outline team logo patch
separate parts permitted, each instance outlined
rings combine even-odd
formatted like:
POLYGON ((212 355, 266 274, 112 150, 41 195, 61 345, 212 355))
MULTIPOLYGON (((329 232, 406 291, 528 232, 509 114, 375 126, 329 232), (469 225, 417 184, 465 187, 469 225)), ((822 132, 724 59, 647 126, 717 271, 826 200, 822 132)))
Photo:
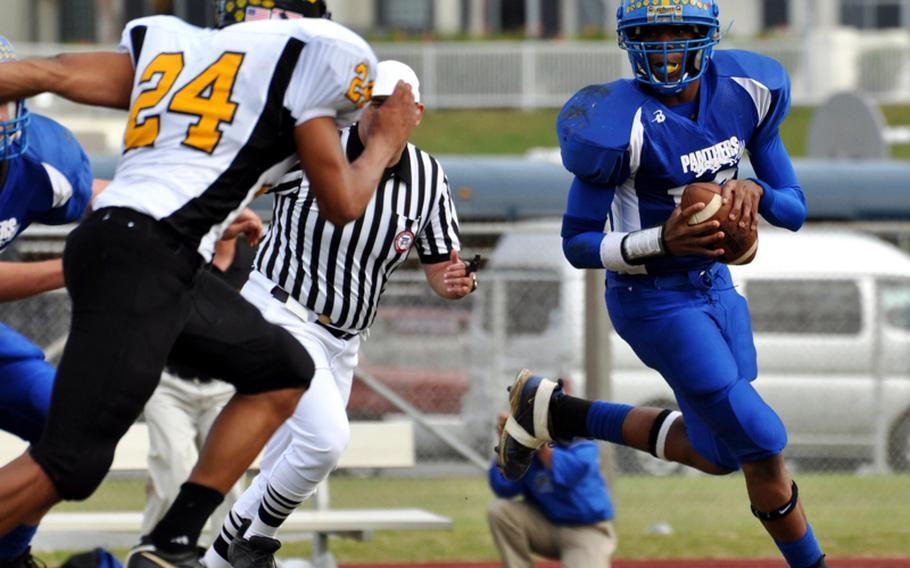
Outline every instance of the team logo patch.
POLYGON ((409 250, 413 244, 415 236, 409 229, 405 229, 405 230, 397 234, 394 240, 394 245, 396 252, 403 253, 409 250))
POLYGON ((245 21, 254 21, 276 19, 282 19, 286 20, 291 19, 301 19, 304 17, 299 14, 275 8, 269 9, 270 8, 248 7, 246 9, 245 21))
POLYGON ((648 6, 647 11, 647 18, 649 22, 662 21, 681 21, 683 17, 683 6, 679 5, 673 6, 648 6))

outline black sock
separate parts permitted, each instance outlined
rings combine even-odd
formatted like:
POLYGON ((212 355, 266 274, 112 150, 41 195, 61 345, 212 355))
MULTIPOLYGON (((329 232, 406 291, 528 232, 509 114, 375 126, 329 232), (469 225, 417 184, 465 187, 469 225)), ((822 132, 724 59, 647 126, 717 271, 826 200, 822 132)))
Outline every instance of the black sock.
POLYGON ((550 405, 551 423, 551 435, 560 440, 570 440, 575 437, 590 437, 587 427, 587 414, 593 402, 583 399, 565 395, 553 400, 550 405))
POLYGON ((224 499, 224 495, 214 489, 187 481, 181 487, 180 493, 161 521, 157 524, 150 536, 152 542, 156 548, 168 553, 179 553, 196 550, 197 542, 207 520, 224 499))

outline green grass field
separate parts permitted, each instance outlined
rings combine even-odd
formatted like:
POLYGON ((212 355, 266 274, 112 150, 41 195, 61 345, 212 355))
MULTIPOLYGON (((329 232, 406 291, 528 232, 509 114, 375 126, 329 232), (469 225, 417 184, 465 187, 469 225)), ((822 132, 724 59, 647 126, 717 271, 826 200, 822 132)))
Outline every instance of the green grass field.
MULTIPOLYGON (((618 558, 776 557, 776 550, 748 510, 742 479, 735 476, 726 478, 678 477, 665 479, 620 476, 613 487, 620 541, 618 558), (647 528, 659 522, 667 523, 674 529, 670 535, 649 534, 647 528)), ((367 479, 339 476, 332 479, 332 507, 422 507, 454 518, 454 531, 377 532, 369 543, 335 539, 332 548, 340 562, 399 562, 493 560, 497 558, 485 521, 485 507, 492 498, 484 477, 429 479, 367 479)), ((910 476, 803 475, 799 476, 801 491, 816 532, 829 556, 910 556, 910 507, 905 506, 910 490, 910 476)), ((528 112, 495 110, 469 111, 429 111, 422 126, 414 132, 413 141, 434 154, 521 154, 534 147, 556 147, 554 125, 557 109, 528 112)), ((63 504, 59 510, 142 510, 145 489, 141 480, 108 481, 90 501, 80 504, 63 504)), ((793 156, 805 155, 805 139, 813 109, 795 107, 782 128, 782 135, 793 156)), ((883 109, 889 124, 910 124, 910 107, 891 107, 883 109)), ((283 557, 307 557, 311 551, 307 543, 286 543, 279 555, 283 557)), ((70 553, 42 554, 49 566, 58 566, 70 553)), ((910 146, 894 147, 894 158, 910 159, 910 146)), ((115 550, 122 558, 126 550, 115 550)))
MULTIPOLYGON (((521 154, 534 147, 557 147, 554 125, 558 109, 531 111, 489 110, 428 111, 422 125, 415 130, 412 139, 417 145, 434 154, 521 154)), ((803 156, 806 152, 806 135, 814 109, 809 107, 795 107, 783 125, 781 131, 785 144, 793 156, 803 156)), ((888 124, 910 124, 910 107, 901 106, 883 108, 888 124)), ((893 158, 910 159, 910 146, 893 147, 893 158)))
MULTIPOLYGON (((620 542, 618 558, 776 557, 776 550, 747 508, 742 478, 734 476, 722 478, 696 477, 653 478, 643 477, 618 477, 613 488, 620 542), (647 528, 659 522, 666 522, 674 529, 671 535, 648 534, 647 528)), ((337 476, 331 481, 332 507, 421 507, 452 517, 454 521, 454 531, 421 531, 379 532, 367 543, 339 539, 332 542, 332 549, 340 562, 402 562, 496 560, 496 554, 485 522, 485 508, 492 498, 484 477, 428 479, 395 479, 337 476)), ((799 476, 801 492, 817 533, 830 556, 910 556, 910 509, 906 505, 906 496, 910 494, 910 476, 803 475, 799 476)), ((140 509, 145 498, 141 480, 107 482, 87 504, 63 504, 59 510, 97 510, 140 509)), ((308 542, 287 543, 278 555, 284 557, 307 557, 311 551, 308 542)), ((51 565, 60 564, 67 554, 41 555, 51 565)))

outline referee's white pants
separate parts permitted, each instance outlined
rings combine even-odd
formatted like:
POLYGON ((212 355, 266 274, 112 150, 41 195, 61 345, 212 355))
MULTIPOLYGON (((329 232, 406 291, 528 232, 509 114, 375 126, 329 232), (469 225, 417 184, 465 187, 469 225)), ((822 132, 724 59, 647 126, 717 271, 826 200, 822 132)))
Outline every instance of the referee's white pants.
POLYGON ((306 348, 314 362, 316 371, 310 387, 301 398, 294 413, 275 433, 266 446, 260 466, 260 472, 233 507, 233 512, 244 518, 254 518, 268 483, 283 494, 297 501, 303 501, 311 496, 320 482, 324 480, 335 467, 350 438, 350 430, 346 410, 355 368, 358 362, 359 336, 346 340, 335 338, 319 325, 304 321, 271 295, 275 283, 257 271, 253 271, 241 294, 251 303, 259 308, 267 321, 284 327, 306 348))
MULTIPOLYGON (((142 522, 141 535, 148 535, 164 515, 178 495, 180 487, 188 478, 197 461, 198 455, 217 416, 234 394, 235 390, 231 384, 220 381, 203 382, 179 378, 164 372, 158 386, 144 408, 144 414, 149 436, 148 473, 146 492, 147 496, 142 522)), ((210 520, 211 536, 217 535, 228 512, 241 494, 244 484, 242 479, 234 485, 210 520)))

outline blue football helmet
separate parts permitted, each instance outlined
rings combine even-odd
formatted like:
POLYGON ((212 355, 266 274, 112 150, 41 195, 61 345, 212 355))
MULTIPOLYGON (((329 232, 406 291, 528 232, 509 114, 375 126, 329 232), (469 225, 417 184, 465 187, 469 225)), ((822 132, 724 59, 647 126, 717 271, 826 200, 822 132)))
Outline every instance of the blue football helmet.
POLYGON ((620 47, 627 51, 636 80, 648 85, 660 94, 677 94, 704 74, 715 47, 720 40, 719 10, 715 0, 622 0, 617 12, 617 33, 620 47), (669 26, 689 26, 695 33, 695 39, 674 39, 670 41, 656 41, 647 37, 646 28, 650 26, 669 26), (682 53, 682 61, 678 66, 669 64, 669 54, 682 53), (653 65, 650 56, 660 54, 663 65, 653 65))
MULTIPOLYGON (((0 118, 0 160, 8 160, 19 157, 27 151, 28 145, 28 127, 31 115, 24 100, 1 103, 0 107, 7 109, 6 116, 0 118)), ((17 57, 14 48, 6 38, 0 35, 0 64, 11 61, 15 61, 17 57)))
POLYGON ((331 14, 328 10, 325 0, 215 0, 216 20, 216 25, 220 28, 240 22, 268 19, 291 19, 304 17, 309 18, 331 18, 331 14))

